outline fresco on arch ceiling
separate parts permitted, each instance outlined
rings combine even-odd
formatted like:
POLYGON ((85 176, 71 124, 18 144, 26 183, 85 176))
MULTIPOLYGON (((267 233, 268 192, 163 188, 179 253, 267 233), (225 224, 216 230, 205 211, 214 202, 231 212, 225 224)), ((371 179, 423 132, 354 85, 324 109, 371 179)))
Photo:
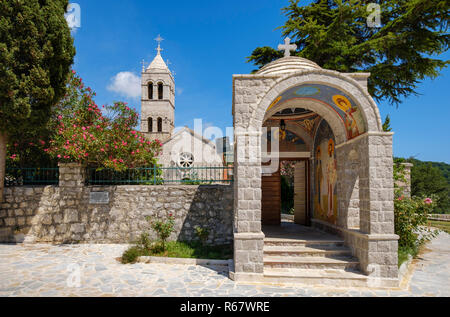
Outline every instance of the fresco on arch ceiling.
POLYGON ((329 107, 339 115, 345 126, 348 140, 352 139, 366 132, 367 130, 362 115, 361 110, 349 96, 338 89, 329 86, 318 84, 306 84, 299 86, 293 87, 289 89, 276 98, 268 108, 267 111, 276 106, 281 105, 286 102, 294 100, 315 100, 324 104, 329 107))

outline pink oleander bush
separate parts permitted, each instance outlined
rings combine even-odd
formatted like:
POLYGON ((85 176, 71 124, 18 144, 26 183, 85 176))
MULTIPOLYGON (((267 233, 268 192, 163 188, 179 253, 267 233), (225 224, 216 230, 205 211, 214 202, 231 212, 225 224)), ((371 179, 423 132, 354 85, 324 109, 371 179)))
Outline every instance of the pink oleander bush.
POLYGON ((93 99, 95 94, 89 87, 85 87, 81 79, 73 71, 68 92, 55 111, 54 125, 55 133, 44 150, 60 162, 73 162, 99 167, 109 168, 120 171, 139 166, 151 166, 156 163, 156 158, 160 153, 162 146, 160 140, 148 141, 141 132, 134 129, 138 124, 138 114, 124 102, 116 102, 111 106, 103 106, 102 110, 96 105, 93 99))

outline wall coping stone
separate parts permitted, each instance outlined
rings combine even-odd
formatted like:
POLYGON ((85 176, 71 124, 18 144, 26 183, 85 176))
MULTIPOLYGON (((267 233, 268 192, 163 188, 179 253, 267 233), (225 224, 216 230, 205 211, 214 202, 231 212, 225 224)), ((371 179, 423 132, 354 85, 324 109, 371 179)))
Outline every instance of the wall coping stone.
POLYGON ((265 236, 263 232, 257 233, 247 233, 243 232, 245 233, 234 233, 234 239, 241 240, 260 240, 265 238, 265 236))
POLYGON ((230 266, 230 261, 232 262, 232 260, 220 260, 207 259, 185 258, 173 258, 167 257, 145 256, 140 256, 137 261, 141 263, 153 263, 168 264, 191 265, 200 265, 223 266, 230 266))
POLYGON ((84 165, 80 163, 63 163, 59 162, 58 165, 60 167, 83 167, 84 165))
POLYGON ((89 185, 84 187, 87 188, 91 190, 98 190, 116 188, 124 188, 145 189, 149 189, 149 190, 169 188, 187 189, 210 188, 224 187, 228 187, 232 188, 234 186, 231 184, 228 185, 224 184, 217 184, 195 185, 183 185, 170 184, 166 185, 89 185))

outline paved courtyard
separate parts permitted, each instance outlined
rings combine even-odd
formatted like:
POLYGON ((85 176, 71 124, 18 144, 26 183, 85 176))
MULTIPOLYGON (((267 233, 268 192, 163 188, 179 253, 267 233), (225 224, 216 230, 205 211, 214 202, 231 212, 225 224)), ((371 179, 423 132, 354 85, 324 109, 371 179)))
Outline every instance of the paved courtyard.
POLYGON ((415 269, 407 285, 403 289, 381 290, 361 288, 336 288, 299 285, 257 285, 237 284, 227 278, 228 273, 221 269, 196 266, 149 264, 122 265, 116 260, 127 246, 113 245, 65 245, 61 246, 41 245, 0 245, 0 296, 178 296, 182 297, 201 296, 242 296, 246 297, 261 296, 434 296, 450 296, 450 235, 442 232, 438 238, 428 244, 420 258, 414 262, 415 269))

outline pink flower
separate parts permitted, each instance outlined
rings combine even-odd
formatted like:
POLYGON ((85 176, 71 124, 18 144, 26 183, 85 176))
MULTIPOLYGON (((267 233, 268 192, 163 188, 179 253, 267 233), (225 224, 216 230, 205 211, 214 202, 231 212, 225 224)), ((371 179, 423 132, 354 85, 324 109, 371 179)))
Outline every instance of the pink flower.
POLYGON ((424 200, 425 204, 432 204, 433 202, 431 198, 427 198, 424 200))
POLYGON ((58 158, 61 158, 61 155, 57 155, 58 158))

